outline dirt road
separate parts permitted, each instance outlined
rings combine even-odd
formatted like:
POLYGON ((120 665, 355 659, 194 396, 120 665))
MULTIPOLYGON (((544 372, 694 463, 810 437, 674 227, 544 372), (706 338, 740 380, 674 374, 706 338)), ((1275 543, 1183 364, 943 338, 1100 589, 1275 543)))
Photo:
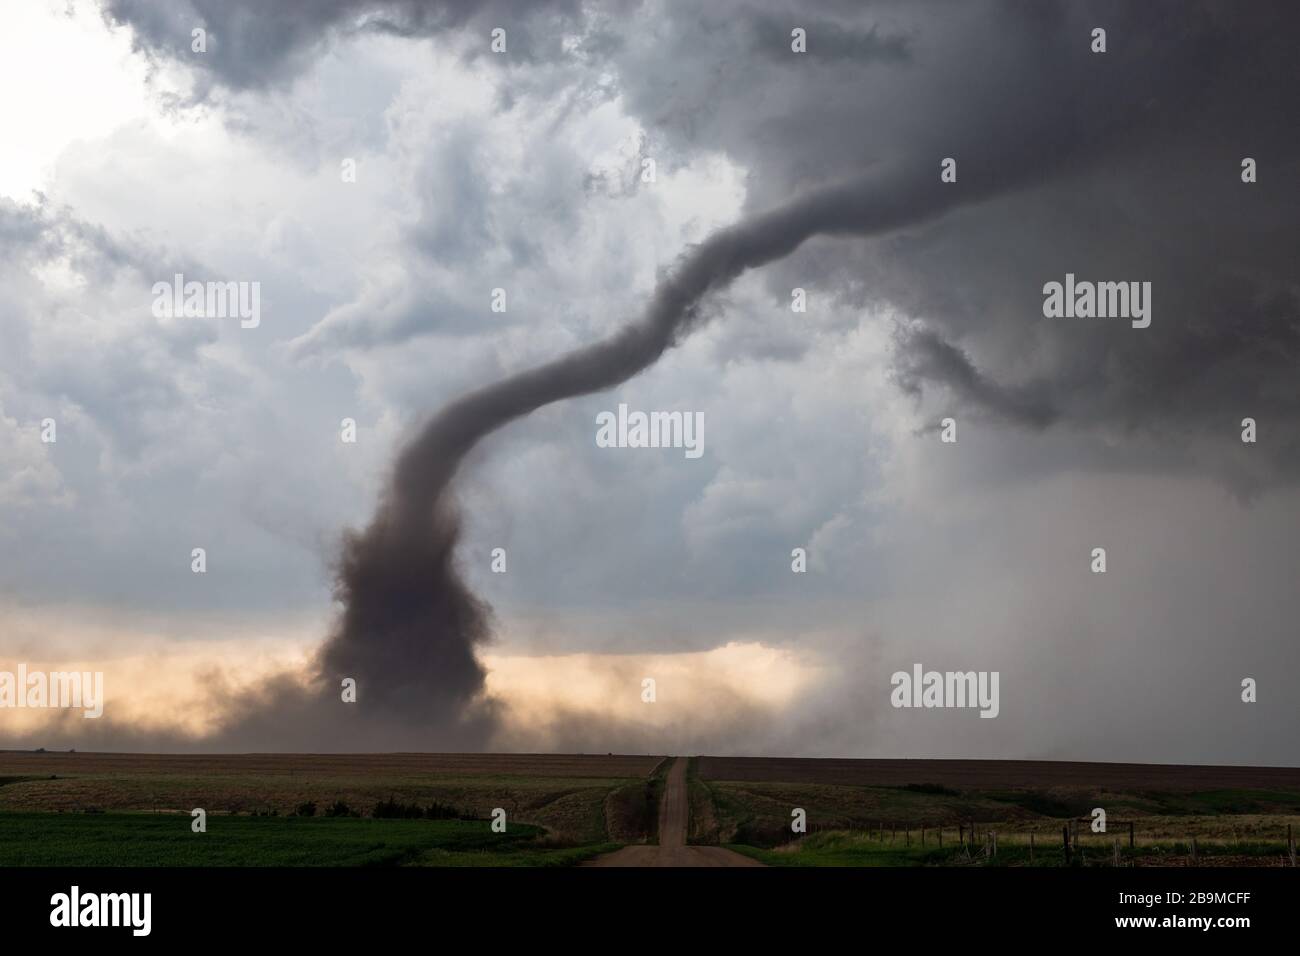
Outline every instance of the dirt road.
POLYGON ((585 864, 591 866, 634 867, 735 867, 762 866, 756 861, 721 847, 687 846, 689 804, 686 776, 687 758, 677 757, 670 769, 666 779, 659 815, 659 845, 645 845, 629 846, 585 864))

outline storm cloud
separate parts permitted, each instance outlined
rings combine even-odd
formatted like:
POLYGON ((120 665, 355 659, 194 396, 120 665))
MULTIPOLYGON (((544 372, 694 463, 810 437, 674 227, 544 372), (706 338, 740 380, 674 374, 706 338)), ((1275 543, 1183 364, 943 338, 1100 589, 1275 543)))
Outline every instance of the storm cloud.
MULTIPOLYGON (((578 646, 630 652, 666 639, 694 649, 742 632, 842 661, 856 677, 968 649, 974 664, 1004 666, 1004 687, 1028 687, 995 724, 1026 728, 1059 700, 1075 707, 1052 736, 964 734, 963 745, 987 753, 1113 756, 1106 731, 1080 729, 1080 717, 1123 685, 1128 716, 1178 712, 1179 687, 1235 686, 1239 672, 1289 667, 1284 623, 1300 611, 1276 584, 1296 567, 1293 553, 1261 529, 1293 525, 1300 463, 1300 287, 1297 283, 1300 69, 1290 48, 1298 15, 1283 3, 830 3, 811 16, 789 5, 341 3, 257 5, 110 1, 103 15, 154 62, 181 66, 195 76, 193 99, 265 122, 264 103, 313 95, 320 73, 375 39, 496 73, 482 121, 434 116, 411 127, 412 93, 372 151, 402 158, 384 169, 411 198, 383 236, 383 267, 367 257, 346 290, 314 290, 280 341, 296 381, 341 366, 382 406, 396 467, 368 458, 371 481, 383 479, 375 518, 345 540, 337 563, 341 616, 315 665, 319 686, 301 699, 278 692, 248 709, 226 739, 297 747, 334 732, 338 676, 360 676, 374 727, 339 726, 339 746, 478 746, 500 731, 481 658, 503 616, 516 641, 532 618, 542 651, 578 646), (610 110, 640 123, 634 159, 657 158, 662 176, 694 175, 706 157, 724 157, 744 195, 729 223, 621 247, 605 219, 589 238, 589 210, 626 208, 625 232, 641 236, 653 189, 593 189, 604 180, 560 150, 511 166, 488 124, 526 126, 547 104, 552 129, 610 110), (581 451, 598 393, 617 388, 712 408, 716 460, 690 476, 634 468, 581 451), (1043 284, 1065 277, 1152 283, 1153 323, 1043 317, 1043 284), (1157 589, 1146 596, 1127 579, 1100 597, 1062 549, 1085 554, 1105 530, 1157 589), (1125 675, 1191 667, 1168 685, 1115 677, 1119 635, 1139 622, 1145 639, 1125 675), (473 569, 486 544, 509 538, 514 566, 536 569, 497 582, 473 569), (473 290, 499 284, 527 290, 510 317, 484 319, 473 290), (963 438, 946 459, 927 444, 943 416, 955 416, 963 438), (816 575, 794 585, 785 555, 812 540, 816 575), (588 300, 551 278, 566 271, 610 284, 588 300), (1067 693, 1033 683, 1055 665, 1086 676, 1067 693), (1236 658, 1213 642, 1234 620, 1251 622, 1236 658), (629 284, 649 246, 662 266, 652 286, 629 284), (510 57, 485 52, 494 26, 508 30, 510 57), (1220 598, 1215 615, 1189 596, 1192 581, 1220 598), (992 555, 1021 577, 1023 590, 990 574, 992 555), (189 53, 190 29, 210 30, 210 54, 189 53), (815 307, 791 318, 792 288, 806 288, 815 307), (789 52, 793 26, 808 30, 808 53, 789 52), (1244 417, 1259 421, 1260 443, 1240 442, 1244 417), (1106 28, 1107 52, 1090 50, 1093 28, 1106 28), (1258 182, 1241 181, 1245 157, 1257 161, 1258 182), (943 159, 956 160, 956 183, 939 179, 943 159), (471 457, 481 438, 516 423, 471 457)), ((716 749, 862 752, 882 715, 806 705, 756 739, 720 722, 716 749)), ((1241 718, 1225 703, 1199 758, 1240 754, 1241 718)), ((1177 728, 1157 722, 1126 758, 1169 754, 1177 728)), ((1257 759, 1283 760, 1295 748, 1264 732, 1246 750, 1257 759)), ((952 738, 912 731, 890 738, 929 753, 952 738)), ((577 718, 567 739, 587 749, 604 746, 577 718)), ((15 242, 38 243, 29 219, 10 217, 15 242)), ((634 727, 610 727, 611 738, 646 741, 634 727)))

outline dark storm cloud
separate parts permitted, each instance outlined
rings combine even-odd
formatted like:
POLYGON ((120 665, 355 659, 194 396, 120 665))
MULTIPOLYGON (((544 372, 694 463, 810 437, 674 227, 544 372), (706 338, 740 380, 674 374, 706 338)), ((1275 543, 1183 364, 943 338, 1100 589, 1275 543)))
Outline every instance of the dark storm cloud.
MULTIPOLYGON (((364 746, 395 746, 394 728, 403 728, 423 746, 482 746, 492 726, 492 709, 483 699, 486 673, 476 654, 490 636, 488 608, 466 587, 457 564, 456 547, 461 526, 450 484, 465 457, 479 441, 503 425, 555 401, 609 388, 647 368, 700 321, 699 304, 708 293, 724 288, 741 273, 786 255, 813 235, 873 234, 931 218, 962 202, 983 198, 990 189, 943 191, 917 169, 879 170, 855 181, 818 190, 771 211, 719 231, 689 251, 659 283, 641 319, 610 338, 472 392, 441 410, 400 455, 390 488, 366 530, 345 537, 335 591, 344 608, 334 633, 318 653, 308 686, 277 678, 240 699, 235 720, 218 735, 224 746, 253 734, 264 746, 293 747, 305 737, 329 741, 364 740, 364 746), (340 684, 351 677, 368 705, 351 709, 338 701, 340 684)), ((1000 188, 1014 188, 1013 178, 998 182, 1000 188)))
MULTIPOLYGON (((360 662, 378 650, 395 664, 422 656, 433 639, 456 660, 473 661, 473 648, 487 637, 482 609, 464 586, 451 563, 457 524, 446 494, 460 462, 482 436, 550 402, 612 387, 645 368, 698 323, 700 302, 744 271, 781 259, 814 236, 878 235, 921 226, 952 207, 982 200, 964 219, 998 221, 996 198, 1028 189, 1031 199, 1051 194, 1054 183, 1075 186, 1109 164, 1177 158, 1180 149, 1204 162, 1204 153, 1195 147, 1209 115, 1236 131, 1270 114, 1239 109, 1201 74, 1212 46, 1211 21, 1192 18, 1189 32, 1170 45, 1156 46, 1153 21, 1139 14, 1136 21, 1119 16, 1110 27, 1118 50, 1103 62, 1088 50, 1087 31, 1075 23, 1047 21, 1047 29, 1024 31, 998 68, 1036 77, 1033 92, 1000 102, 976 95, 973 104, 957 96, 940 114, 942 135, 927 129, 899 147, 856 158, 857 175, 719 231, 686 254, 656 290, 643 319, 611 339, 476 391, 440 412, 399 461, 391 495, 369 529, 351 543, 342 589, 347 607, 343 626, 328 650, 360 662), (938 158, 960 155, 958 184, 939 183, 938 158), (1124 37, 1140 37, 1136 50, 1119 46, 1124 37)), ((965 352, 930 329, 900 336, 900 366, 905 387, 923 379, 946 384, 964 404, 1014 422, 1043 428, 1071 410, 1079 417, 1106 391, 1069 366, 1071 350, 1058 344, 1057 368, 1040 369, 1028 384, 999 384, 1002 376, 977 369, 965 352)), ((1092 337, 1131 361, 1108 359, 1103 375, 1146 383, 1168 353, 1184 372, 1206 351, 1198 340, 1209 333, 1221 350, 1253 349, 1250 338, 1167 321, 1148 340, 1124 324, 1092 337)), ((1156 256, 1117 259, 1113 265, 1139 274, 1101 272, 1096 278, 1151 279, 1159 289, 1193 279, 1196 270, 1156 256)), ((1014 267, 1002 278, 1039 309, 1042 281, 1074 270, 1086 276, 1091 259, 1029 279, 1014 267)), ((1293 362, 1285 336, 1263 333, 1282 369, 1293 362)), ((1222 44, 1239 53, 1269 40, 1262 24, 1246 24, 1259 35, 1222 44)), ((995 331, 1003 317, 997 313, 972 317, 977 328, 995 331)), ((1047 232, 1068 237, 1075 221, 1068 219, 1047 232)), ((1268 367, 1259 358, 1243 364, 1256 373, 1268 367)), ((1286 319, 1287 305, 1274 299, 1273 313, 1286 319)), ((1282 70, 1281 45, 1274 41, 1273 62, 1282 70)), ((1228 164, 1220 175, 1232 183, 1237 169, 1228 164)), ((1128 404, 1119 411, 1140 415, 1144 406, 1128 404)), ((1056 333, 1067 343, 1075 330, 1065 327, 1056 333)), ((1209 62, 1229 68, 1235 64, 1212 55, 1209 62)), ((814 91, 802 89, 804 101, 817 103, 814 91)))
POLYGON ((876 25, 862 30, 821 19, 810 20, 801 14, 794 13, 779 18, 770 14, 753 14, 749 24, 755 35, 755 49, 783 66, 797 67, 799 62, 790 59, 793 23, 815 37, 817 62, 849 60, 859 67, 877 59, 884 62, 907 62, 911 57, 907 36, 883 33, 876 25))
MULTIPOLYGON (((772 290, 779 299, 814 270, 830 283, 861 288, 863 304, 895 307, 911 321, 898 336, 898 380, 914 393, 924 385, 955 394, 960 406, 1021 425, 1217 431, 1230 444, 1243 414, 1267 419, 1270 442, 1259 450, 1284 475, 1295 472, 1298 395, 1296 306, 1297 62, 1291 51, 1298 16, 1286 5, 1169 4, 887 4, 837 9, 828 54, 853 42, 873 47, 869 56, 819 55, 818 21, 810 22, 809 54, 774 70, 775 45, 754 56, 755 30, 801 16, 761 5, 724 11, 680 4, 629 25, 622 44, 606 44, 626 105, 679 151, 718 149, 749 170, 749 214, 688 252, 657 288, 644 316, 613 338, 473 392, 437 414, 399 461, 389 494, 369 528, 350 539, 338 581, 345 614, 319 661, 319 696, 284 709, 283 694, 249 710, 245 725, 299 733, 308 710, 323 733, 333 726, 337 677, 362 675, 362 694, 377 686, 380 722, 468 720, 473 741, 491 715, 476 710, 483 676, 474 654, 488 634, 486 612, 464 585, 453 557, 459 526, 449 487, 463 456, 487 433, 547 403, 613 386, 649 365, 701 320, 704 300, 744 271, 795 254, 772 272, 772 290), (1148 280, 1154 286, 1153 327, 1139 331, 1120 321, 1043 319, 1041 287, 1070 271, 1085 279, 1148 280), (1261 182, 1242 185, 1238 165, 1245 154, 1261 160, 1261 182), (1109 53, 1091 54, 1088 31, 1099 24, 1108 30, 1109 53), (958 159, 958 183, 939 183, 939 160, 958 159)), ((268 33, 281 59, 273 64, 214 59, 209 69, 235 89, 286 78, 367 5, 332 4, 316 20, 268 33)), ((143 4, 115 4, 145 43, 162 51, 143 4)), ((431 30, 435 21, 413 16, 395 21, 411 35, 431 30)), ((455 236, 435 236, 434 251, 451 249, 455 236)))
POLYGON ((241 91, 289 81, 308 67, 332 39, 370 32, 406 37, 425 37, 448 31, 481 30, 485 48, 492 28, 506 27, 510 55, 526 60, 558 53, 566 25, 575 17, 579 5, 573 0, 362 0, 193 0, 101 0, 104 17, 111 23, 132 28, 135 47, 152 57, 184 63, 225 87, 241 91), (207 31, 207 52, 192 53, 192 30, 201 27, 207 31))
POLYGON ((1046 426, 1056 419, 1057 413, 1044 393, 1045 388, 1006 387, 990 380, 973 366, 965 352, 944 340, 929 328, 899 328, 897 338, 902 359, 898 371, 898 379, 903 389, 914 394, 919 392, 921 380, 943 381, 953 390, 964 405, 985 409, 1005 421, 1041 427, 1046 426))
MULTIPOLYGON (((960 188, 992 188, 1009 179, 1040 186, 1033 193, 886 243, 819 246, 770 271, 774 295, 819 274, 833 286, 859 285, 864 303, 891 305, 934 328, 928 334, 899 335, 899 380, 915 392, 926 383, 994 416, 1023 424, 1104 424, 1126 429, 1224 427, 1246 415, 1271 419, 1273 440, 1266 451, 1286 474, 1294 474, 1300 401, 1284 383, 1297 361, 1295 245, 1300 197, 1300 146, 1292 119, 1300 110, 1300 67, 1289 46, 1300 17, 1290 4, 1123 3, 830 4, 813 17, 780 3, 721 8, 680 3, 622 6, 623 19, 563 5, 545 7, 342 1, 299 5, 195 4, 195 11, 231 42, 198 66, 235 88, 287 78, 333 37, 376 25, 414 37, 540 15, 539 31, 622 35, 619 43, 592 43, 568 59, 551 43, 545 54, 556 62, 614 69, 620 94, 669 149, 720 149, 750 170, 750 209, 772 208, 792 191, 855 176, 868 164, 912 165, 935 172, 941 157, 957 158, 960 188), (1156 318, 1148 331, 1041 316, 1041 286, 1070 272, 1082 278, 1152 280, 1156 318), (1261 163, 1258 184, 1240 183, 1240 160, 1249 154, 1261 163), (808 54, 788 51, 793 26, 809 31, 808 54), (1091 29, 1107 29, 1107 53, 1091 52, 1091 29), (941 340, 964 357, 941 362, 941 340), (1010 378, 1018 400, 996 384, 1010 378)), ((140 45, 171 56, 193 17, 169 5, 118 0, 105 8, 114 20, 133 25, 140 45)), ((484 238, 482 222, 419 236, 429 254, 455 259, 484 238)))
MULTIPOLYGON (((346 608, 338 630, 322 653, 322 670, 342 677, 367 669, 369 681, 386 689, 386 701, 416 722, 428 719, 431 702, 449 702, 452 713, 481 694, 485 677, 474 652, 490 636, 485 609, 464 584, 454 561, 459 522, 450 493, 451 482, 467 453, 489 433, 552 402, 607 389, 641 372, 701 322, 701 302, 745 272, 787 256, 813 236, 873 236, 924 223, 953 208, 1037 184, 1115 149, 1121 136, 1136 134, 1143 111, 1129 108, 1112 80, 1097 96, 1079 70, 1064 69, 1054 76, 1067 111, 1038 110, 1029 148, 1022 143, 985 143, 978 174, 951 185, 939 182, 935 163, 913 158, 882 165, 866 163, 867 171, 844 183, 827 186, 717 232, 686 253, 658 285, 642 318, 611 338, 481 388, 445 407, 401 455, 389 493, 368 529, 347 539, 338 593, 346 608), (1079 123, 1096 131, 1086 153, 1071 133, 1079 123)), ((903 339, 912 359, 907 376, 948 378, 963 398, 1018 421, 1044 425, 1056 416, 1032 390, 1001 388, 976 371, 961 351, 922 330, 903 339)))
POLYGON ((480 708, 486 674, 475 653, 490 639, 488 610, 463 581, 455 553, 461 525, 450 485, 462 462, 478 442, 497 429, 552 402, 610 388, 650 366, 701 318, 697 308, 706 294, 725 287, 741 273, 788 254, 813 234, 873 234, 940 214, 955 203, 980 197, 976 190, 942 191, 915 170, 882 170, 863 179, 819 190, 774 210, 719 231, 689 251, 659 283, 641 319, 610 338, 471 392, 441 410, 400 454, 389 490, 368 528, 345 539, 336 593, 344 608, 338 626, 318 656, 316 685, 303 696, 268 694, 269 709, 250 699, 241 709, 241 727, 253 721, 267 727, 300 727, 308 710, 319 733, 351 717, 336 697, 341 679, 353 677, 372 703, 361 712, 445 733, 463 719, 471 733, 459 743, 480 746, 488 713, 480 708))
POLYGON ((773 37, 796 24, 809 29, 809 52, 773 69, 768 59, 745 56, 749 34, 726 28, 720 11, 680 7, 660 38, 680 57, 669 72, 657 68, 655 47, 636 44, 620 58, 620 90, 657 136, 680 148, 719 149, 749 169, 750 206, 760 208, 792 190, 880 159, 937 170, 941 157, 957 159, 959 184, 1011 174, 1032 187, 883 241, 813 244, 768 270, 769 289, 779 302, 794 286, 904 313, 912 331, 897 336, 897 380, 914 392, 923 387, 957 398, 957 407, 1024 426, 1107 427, 1121 433, 1200 433, 1235 443, 1242 416, 1270 421, 1269 447, 1258 449, 1284 481, 1296 478, 1300 397, 1291 385, 1297 361, 1297 272, 1293 250, 1300 244, 1300 136, 1290 118, 1300 114, 1300 65, 1289 49, 1300 15, 1292 5, 1208 3, 879 4, 836 8, 837 27, 905 39, 906 56, 888 64, 876 58, 819 57, 818 24, 783 6, 757 15, 773 37), (1154 284, 1154 322, 1143 331, 1115 321, 1043 318, 1041 286, 1068 273, 1090 280, 1148 280, 1154 284), (1260 163, 1259 183, 1241 183, 1241 160, 1248 155, 1260 163), (1092 28, 1107 29, 1107 53, 1090 51, 1092 28))

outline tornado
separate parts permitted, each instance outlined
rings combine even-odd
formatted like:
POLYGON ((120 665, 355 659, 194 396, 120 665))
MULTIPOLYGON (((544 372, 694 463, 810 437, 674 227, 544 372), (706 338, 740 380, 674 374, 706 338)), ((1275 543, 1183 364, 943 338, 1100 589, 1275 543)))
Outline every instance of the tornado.
POLYGON ((319 653, 317 664, 322 685, 336 689, 343 677, 355 678, 363 705, 467 743, 479 744, 491 725, 490 705, 483 701, 485 672, 475 650, 491 636, 489 608, 466 586, 456 563, 456 545, 461 524, 451 490, 459 467, 478 442, 506 424, 557 401, 614 387, 646 369, 701 321, 700 303, 746 271, 785 257, 814 235, 874 235, 923 221, 981 194, 940 182, 936 169, 897 168, 810 192, 782 206, 719 230, 683 254, 659 281, 643 314, 615 335, 465 394, 434 415, 398 456, 389 485, 366 529, 345 536, 335 595, 344 606, 336 628, 319 653))

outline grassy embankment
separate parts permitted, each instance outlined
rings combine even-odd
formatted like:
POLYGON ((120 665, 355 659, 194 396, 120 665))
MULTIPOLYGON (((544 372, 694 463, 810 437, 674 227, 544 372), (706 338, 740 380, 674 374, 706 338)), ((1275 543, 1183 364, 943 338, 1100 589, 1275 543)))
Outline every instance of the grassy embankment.
POLYGON ((965 865, 1064 866, 1063 828, 1070 819, 1089 818, 1092 807, 1104 806, 1112 823, 1109 833, 1094 834, 1083 824, 1080 844, 1072 852, 1071 865, 1114 865, 1117 840, 1120 865, 1293 865, 1286 841, 1288 823, 1300 835, 1300 792, 1226 789, 1191 792, 1123 792, 1049 791, 1026 789, 999 791, 959 790, 936 785, 872 787, 704 780, 691 774, 692 842, 721 844, 773 866, 888 866, 965 865), (798 837, 790 831, 791 809, 804 808, 811 833, 798 837), (997 833, 997 853, 990 857, 987 835, 997 833), (968 846, 971 820, 978 826, 975 846, 968 846), (1135 847, 1128 846, 1128 821, 1134 821, 1135 847))
POLYGON ((35 755, 10 753, 2 756, 18 766, 0 777, 0 866, 141 866, 324 865, 565 866, 629 844, 657 840, 656 816, 663 775, 655 758, 496 756, 315 757, 311 755, 187 757, 108 755, 35 755), (470 819, 376 819, 376 810, 384 804, 399 808, 436 807, 470 819), (506 811, 507 832, 493 833, 489 818, 498 806, 506 811), (205 809, 207 832, 192 833, 190 809, 205 809), (346 805, 345 816, 324 815, 338 803, 346 805), (314 804, 314 815, 298 815, 306 804, 314 804), (38 775, 31 770, 46 767, 59 772, 38 775))

